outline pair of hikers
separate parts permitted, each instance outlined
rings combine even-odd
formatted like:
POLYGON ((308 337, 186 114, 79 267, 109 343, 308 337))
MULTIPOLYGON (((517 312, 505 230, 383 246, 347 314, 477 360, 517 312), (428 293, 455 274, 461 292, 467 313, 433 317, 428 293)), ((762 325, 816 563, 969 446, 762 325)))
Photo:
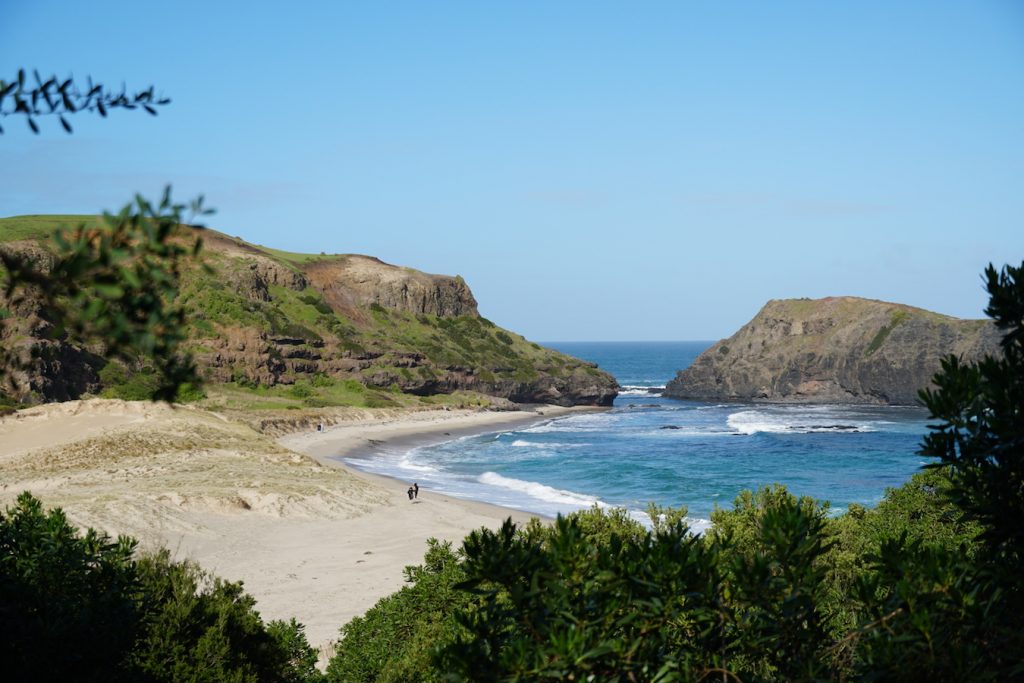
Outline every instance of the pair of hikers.
POLYGON ((409 500, 411 501, 418 497, 418 493, 419 489, 418 483, 415 483, 411 486, 410 486, 407 492, 409 500))

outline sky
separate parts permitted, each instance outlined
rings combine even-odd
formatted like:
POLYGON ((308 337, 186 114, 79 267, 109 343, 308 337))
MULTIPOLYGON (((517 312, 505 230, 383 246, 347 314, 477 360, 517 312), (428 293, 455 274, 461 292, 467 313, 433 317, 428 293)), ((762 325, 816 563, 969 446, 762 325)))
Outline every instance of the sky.
POLYGON ((206 225, 253 242, 291 251, 366 254, 423 271, 464 276, 487 318, 536 340, 709 340, 729 336, 771 298, 849 295, 901 302, 960 317, 981 317, 987 299, 979 276, 988 262, 1021 264, 1024 247, 1024 4, 1015 0, 811 2, 255 2, 142 2, 0 0, 0 77, 11 79, 20 67, 140 89, 152 84, 173 100, 156 118, 137 111, 73 117, 74 135, 45 119, 39 136, 11 116, 0 122, 0 214, 89 213, 120 208, 137 192, 154 198, 168 182, 182 201, 202 193, 217 212, 206 225))

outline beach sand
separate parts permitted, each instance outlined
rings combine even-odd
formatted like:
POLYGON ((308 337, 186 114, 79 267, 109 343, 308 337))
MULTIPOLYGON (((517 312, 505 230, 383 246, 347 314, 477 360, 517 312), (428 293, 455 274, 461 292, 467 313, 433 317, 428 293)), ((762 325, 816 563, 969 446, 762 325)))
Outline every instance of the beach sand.
POLYGON ((0 505, 9 506, 21 491, 30 490, 49 507, 62 506, 73 523, 136 537, 144 550, 166 545, 176 557, 196 560, 203 568, 229 580, 242 580, 265 620, 295 618, 306 625, 308 640, 328 656, 339 627, 403 585, 403 567, 421 562, 428 537, 451 541, 457 546, 466 533, 482 526, 495 527, 510 516, 518 522, 528 521, 530 514, 453 498, 421 488, 418 500, 410 503, 405 492, 410 484, 345 468, 337 456, 371 454, 374 446, 416 445, 519 426, 582 409, 545 407, 539 412, 347 410, 328 411, 322 433, 300 421, 304 431, 282 435, 289 427, 265 422, 276 439, 241 421, 190 407, 94 399, 35 407, 0 419, 0 505))

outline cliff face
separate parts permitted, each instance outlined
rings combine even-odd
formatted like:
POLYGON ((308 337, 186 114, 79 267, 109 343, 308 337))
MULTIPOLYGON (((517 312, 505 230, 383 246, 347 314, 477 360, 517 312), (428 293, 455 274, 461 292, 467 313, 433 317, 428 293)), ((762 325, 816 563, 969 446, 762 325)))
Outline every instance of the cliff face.
POLYGON ((338 260, 310 264, 305 270, 311 284, 323 293, 326 300, 336 311, 351 311, 376 304, 384 308, 439 317, 478 316, 477 303, 470 289, 461 278, 428 274, 387 264, 375 258, 351 254, 338 260))
POLYGON ((992 323, 984 320, 962 320, 903 305, 849 297, 833 297, 817 300, 772 300, 754 318, 731 337, 712 346, 667 385, 664 396, 712 400, 754 400, 815 403, 916 404, 918 391, 931 385, 931 378, 940 368, 940 359, 952 353, 970 361, 997 352, 1000 335, 992 323))
MULTIPOLYGON (((212 231, 203 231, 205 270, 197 267, 183 273, 180 297, 189 311, 191 350, 209 381, 251 388, 293 386, 299 396, 314 384, 319 394, 341 395, 348 381, 379 392, 399 392, 421 396, 471 391, 518 402, 568 405, 610 405, 619 389, 614 379, 591 364, 536 345, 481 318, 472 292, 462 278, 428 274, 361 255, 290 254, 267 249, 212 231)), ((0 325, 0 343, 35 361, 30 372, 17 375, 23 398, 33 395, 44 400, 66 400, 105 388, 103 349, 84 350, 62 342, 43 339, 49 323, 44 312, 26 301, 12 319, 0 325)), ((5 247, 38 252, 44 231, 37 240, 7 241, 5 247)), ((5 222, 17 219, 0 219, 0 243, 5 242, 5 222)), ((123 372, 106 374, 123 378, 123 372)))

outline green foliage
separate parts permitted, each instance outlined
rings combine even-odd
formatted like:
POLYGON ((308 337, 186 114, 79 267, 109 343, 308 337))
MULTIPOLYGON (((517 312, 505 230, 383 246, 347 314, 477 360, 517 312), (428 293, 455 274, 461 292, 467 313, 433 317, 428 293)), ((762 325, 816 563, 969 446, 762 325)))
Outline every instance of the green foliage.
POLYGON ((473 602, 471 595, 456 588, 465 576, 450 543, 429 539, 423 565, 406 567, 405 574, 408 585, 396 593, 381 600, 362 617, 357 617, 341 628, 341 639, 327 669, 327 680, 348 683, 376 681, 391 681, 397 683, 420 681, 439 681, 444 679, 431 664, 431 648, 453 641, 461 631, 455 619, 455 614, 470 608, 473 602))
POLYGON ((293 397, 302 399, 303 398, 307 398, 313 395, 313 389, 308 382, 297 382, 289 389, 289 394, 293 397))
POLYGON ((319 313, 330 316, 334 314, 334 312, 321 296, 314 292, 310 292, 312 293, 304 294, 298 298, 307 305, 314 307, 319 313))
MULTIPOLYGON (((183 263, 197 257, 202 244, 199 238, 183 246, 178 238, 186 206, 172 203, 169 187, 155 206, 140 196, 116 215, 105 214, 102 227, 83 225, 70 232, 59 231, 54 234, 55 254, 49 268, 10 250, 0 250, 0 258, 7 273, 6 297, 16 303, 28 294, 39 299, 55 321, 53 335, 68 334, 76 343, 104 345, 107 356, 131 363, 141 356, 152 366, 159 380, 152 398, 172 401, 183 383, 199 386, 202 382, 191 356, 181 348, 188 335, 184 308, 175 302, 183 263)), ((193 215, 206 214, 201 197, 190 205, 193 215)), ((17 361, 8 353, 0 361, 9 368, 17 361)))
POLYGON ((889 325, 883 325, 871 340, 865 351, 865 356, 870 356, 879 348, 888 336, 892 329, 889 325))
POLYGON ((642 530, 622 517, 595 524, 601 511, 558 519, 550 533, 519 533, 510 520, 498 531, 481 530, 470 535, 464 543, 466 588, 481 599, 479 608, 458 616, 468 635, 441 649, 436 661, 455 680, 575 680, 656 681, 694 680, 713 673, 751 680, 796 680, 827 672, 820 656, 826 641, 817 607, 822 573, 816 561, 825 551, 822 517, 797 504, 784 501, 763 514, 752 539, 772 551, 766 554, 738 552, 729 534, 706 540, 693 536, 679 519, 663 520, 655 531, 642 530))
POLYGON ((48 241, 60 226, 83 224, 93 227, 98 227, 101 223, 101 217, 84 215, 22 215, 4 218, 0 218, 0 243, 25 240, 41 243, 48 241))
POLYGON ((892 331, 894 329, 911 316, 905 310, 896 310, 891 313, 889 324, 882 326, 869 343, 865 350, 865 356, 870 356, 878 350, 892 331))
POLYGON ((984 525, 983 537, 993 554, 1020 569, 1024 568, 1024 266, 1017 268, 1008 265, 1000 274, 990 265, 985 273, 990 302, 986 312, 1003 333, 1002 358, 988 358, 976 364, 965 365, 952 355, 943 362, 942 371, 935 378, 936 389, 922 391, 921 399, 937 423, 925 438, 922 453, 936 458, 951 469, 953 499, 967 513, 984 525))
MULTIPOLYGON (((11 116, 23 116, 31 130, 38 134, 40 129, 34 118, 48 115, 57 116, 66 133, 72 133, 72 127, 65 116, 82 112, 95 112, 106 118, 108 110, 119 108, 131 110, 141 109, 154 116, 158 113, 156 107, 168 104, 170 99, 155 93, 153 86, 130 95, 122 85, 120 92, 110 90, 101 84, 94 84, 90 77, 85 84, 76 83, 72 78, 58 79, 55 75, 44 81, 37 70, 32 72, 33 79, 29 79, 24 69, 19 69, 15 79, 10 82, 0 79, 0 118, 11 116)), ((0 127, 0 135, 4 129, 0 127)))
POLYGON ((152 680, 210 682, 229 681, 246 682, 319 680, 319 675, 311 665, 317 656, 305 641, 301 625, 281 622, 267 628, 254 608, 256 602, 242 590, 242 583, 233 583, 212 577, 190 562, 172 562, 165 550, 139 561, 139 574, 149 608, 146 629, 132 656, 132 666, 152 680))
POLYGON ((41 502, 24 492, 6 513, 0 513, 0 655, 7 680, 68 680, 87 681, 130 680, 126 657, 143 622, 144 612, 140 600, 141 588, 132 558, 135 542, 123 537, 113 541, 91 529, 80 538, 60 510, 43 511, 41 502))
POLYGON ((1024 676, 1024 592, 1019 581, 1024 567, 1024 264, 997 272, 990 264, 984 275, 991 302, 985 311, 1003 333, 1001 358, 987 358, 975 364, 963 364, 955 357, 946 358, 934 380, 935 389, 921 392, 921 398, 936 422, 923 442, 921 453, 939 459, 934 467, 945 467, 949 477, 948 498, 980 529, 978 548, 951 549, 929 546, 903 538, 887 542, 873 562, 881 585, 865 582, 861 595, 883 594, 884 600, 872 608, 873 624, 861 637, 863 658, 876 670, 891 671, 905 665, 936 679, 1002 680, 1024 676))
MULTIPOLYGON (((150 368, 127 374, 122 382, 106 384, 99 395, 105 398, 115 398, 132 401, 152 400, 159 387, 159 378, 150 368)), ((101 371, 101 379, 112 374, 101 371)))
POLYGON ((313 682, 323 679, 315 669, 316 654, 307 643, 300 624, 280 622, 264 625, 242 585, 210 577, 190 562, 172 562, 167 550, 135 560, 135 541, 124 536, 114 541, 92 529, 80 536, 59 509, 44 512, 39 501, 26 492, 0 518, 0 654, 4 663, 4 676, 11 680, 58 681, 143 681, 172 683, 176 681, 313 682))
MULTIPOLYGON (((149 367, 144 367, 131 371, 119 362, 110 362, 100 370, 99 376, 103 386, 100 395, 105 398, 114 398, 133 401, 146 401, 153 400, 160 389, 160 377, 149 367)), ((205 398, 206 394, 202 387, 185 382, 179 386, 173 400, 179 403, 193 402, 205 398)))

